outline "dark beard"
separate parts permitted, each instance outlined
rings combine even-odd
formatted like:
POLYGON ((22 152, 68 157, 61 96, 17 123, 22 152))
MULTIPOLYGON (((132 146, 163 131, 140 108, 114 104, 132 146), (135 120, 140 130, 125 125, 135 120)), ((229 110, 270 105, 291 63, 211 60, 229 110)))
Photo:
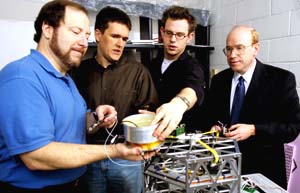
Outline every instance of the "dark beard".
POLYGON ((50 47, 53 52, 61 61, 64 66, 62 66, 63 69, 64 67, 67 71, 71 69, 74 65, 72 64, 79 65, 76 63, 72 62, 70 55, 71 50, 67 51, 69 52, 63 53, 58 44, 58 39, 56 30, 53 35, 53 37, 50 42, 50 47))

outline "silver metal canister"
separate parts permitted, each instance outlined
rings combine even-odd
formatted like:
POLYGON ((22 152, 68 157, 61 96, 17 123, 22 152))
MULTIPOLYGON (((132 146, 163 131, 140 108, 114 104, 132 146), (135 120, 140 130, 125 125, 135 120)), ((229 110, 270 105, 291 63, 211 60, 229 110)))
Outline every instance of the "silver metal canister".
POLYGON ((157 138, 152 135, 154 131, 158 125, 157 124, 153 125, 151 125, 151 121, 152 122, 154 118, 154 114, 136 114, 124 118, 122 121, 123 126, 124 130, 124 134, 125 140, 131 144, 131 145, 143 147, 141 148, 145 150, 150 150, 154 149, 159 145, 162 143, 157 138))

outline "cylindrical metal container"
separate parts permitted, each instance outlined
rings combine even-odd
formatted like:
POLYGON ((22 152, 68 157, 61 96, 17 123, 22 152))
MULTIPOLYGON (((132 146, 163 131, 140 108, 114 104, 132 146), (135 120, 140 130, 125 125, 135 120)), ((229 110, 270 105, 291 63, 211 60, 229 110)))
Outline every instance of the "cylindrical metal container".
POLYGON ((122 122, 124 130, 124 135, 125 139, 130 145, 134 146, 138 146, 140 147, 144 150, 148 151, 156 149, 162 142, 157 139, 157 138, 153 136, 153 133, 157 126, 157 124, 153 125, 151 125, 151 123, 154 117, 154 114, 136 114, 124 118, 122 122))

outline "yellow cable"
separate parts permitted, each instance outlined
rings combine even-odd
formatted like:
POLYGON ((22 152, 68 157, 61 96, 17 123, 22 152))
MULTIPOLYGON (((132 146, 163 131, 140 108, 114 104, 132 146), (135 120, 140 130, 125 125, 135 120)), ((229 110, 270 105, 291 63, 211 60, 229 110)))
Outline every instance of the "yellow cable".
POLYGON ((178 140, 178 137, 169 135, 169 136, 165 138, 167 139, 174 139, 178 140))
MULTIPOLYGON (((197 142, 202 145, 202 146, 210 151, 213 155, 215 159, 214 158, 214 163, 217 164, 219 160, 219 155, 216 150, 212 148, 208 145, 199 139, 197 139, 196 142, 197 142)), ((212 130, 207 132, 201 133, 204 135, 216 133, 216 137, 219 137, 219 134, 220 132, 216 130, 212 130)), ((179 139, 175 136, 168 136, 167 139, 179 139)))
POLYGON ((216 150, 212 148, 205 143, 199 139, 197 139, 196 142, 197 142, 210 151, 213 155, 215 159, 214 158, 214 163, 217 164, 219 160, 219 155, 216 150))
POLYGON ((212 130, 202 133, 204 135, 216 133, 220 133, 216 130, 212 130))

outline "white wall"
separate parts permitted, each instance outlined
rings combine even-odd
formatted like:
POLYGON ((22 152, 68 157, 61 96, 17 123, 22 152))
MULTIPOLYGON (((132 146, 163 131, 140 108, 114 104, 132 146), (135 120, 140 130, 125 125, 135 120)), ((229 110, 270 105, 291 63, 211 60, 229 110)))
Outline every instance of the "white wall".
MULTIPOLYGON (((4 1, 1 1, 0 12, 0 40, 1 44, 0 61, 0 70, 7 64, 12 61, 20 58, 30 53, 30 49, 35 49, 37 45, 33 40, 33 36, 35 32, 34 27, 34 21, 40 9, 48 0, 8 0, 4 1)), ((133 24, 132 32, 130 34, 130 39, 139 39, 139 21, 138 17, 130 16, 131 20, 133 24)), ((94 42, 94 37, 93 35, 96 12, 90 12, 89 14, 91 25, 91 30, 92 34, 89 39, 89 41, 94 42)))
POLYGON ((33 37, 34 31, 33 22, 38 12, 41 7, 45 2, 42 0, 10 0, 8 1, 1 1, 0 12, 0 40, 1 44, 0 61, 0 69, 9 62, 16 59, 28 54, 30 48, 35 48, 37 44, 33 41, 33 37))
POLYGON ((260 33, 260 37, 261 49, 258 58, 263 62, 292 71, 296 76, 298 94, 300 94, 300 14, 300 0, 219 0, 220 6, 222 8, 217 15, 216 19, 211 28, 211 45, 215 47, 215 51, 210 55, 211 63, 211 69, 216 69, 219 71, 228 67, 226 60, 226 58, 222 52, 222 48, 224 48, 227 34, 233 25, 240 24, 244 24, 252 26, 260 33))

